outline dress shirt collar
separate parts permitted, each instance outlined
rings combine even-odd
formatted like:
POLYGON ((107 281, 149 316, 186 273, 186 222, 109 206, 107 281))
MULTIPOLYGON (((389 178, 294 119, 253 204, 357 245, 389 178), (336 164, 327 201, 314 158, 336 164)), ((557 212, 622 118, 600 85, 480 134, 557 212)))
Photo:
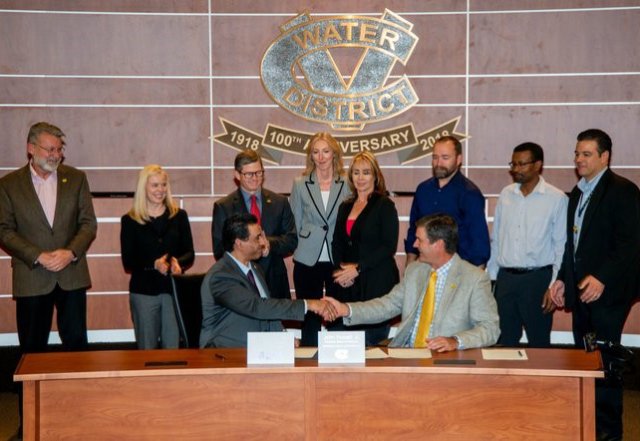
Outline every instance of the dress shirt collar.
MULTIPOLYGON (((241 193, 244 201, 247 207, 249 208, 251 204, 251 198, 252 194, 246 191, 241 187, 239 187, 241 193)), ((262 189, 260 188, 259 190, 255 192, 256 200, 259 208, 261 209, 262 207, 262 189)))
MULTIPOLYGON (((543 194, 547 193, 546 192, 546 182, 541 174, 540 176, 539 174, 539 180, 538 182, 534 188, 529 195, 536 193, 543 194)), ((518 194, 516 195, 524 196, 522 193, 521 188, 522 184, 518 183, 516 183, 516 184, 512 189, 513 193, 518 194)))
POLYGON ((602 171, 597 174, 591 181, 587 181, 584 177, 579 180, 577 186, 584 194, 588 194, 592 192, 597 185, 601 179, 603 175, 608 169, 606 166, 602 171))

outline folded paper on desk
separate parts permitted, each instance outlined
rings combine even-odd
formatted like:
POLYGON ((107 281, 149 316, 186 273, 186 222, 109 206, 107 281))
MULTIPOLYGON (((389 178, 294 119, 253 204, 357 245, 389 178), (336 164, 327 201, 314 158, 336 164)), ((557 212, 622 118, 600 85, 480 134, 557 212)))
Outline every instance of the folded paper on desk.
POLYGON ((425 348, 388 348, 388 353, 391 358, 412 359, 428 359, 432 357, 430 350, 425 348))
POLYGON ((313 347, 297 347, 299 348, 295 348, 295 358, 302 359, 309 359, 313 358, 316 354, 317 352, 317 348, 313 347))
POLYGON ((385 359, 389 357, 382 349, 377 347, 372 347, 374 348, 370 348, 366 349, 365 354, 365 359, 385 359))
POLYGON ((527 354, 524 350, 514 349, 482 349, 483 360, 528 360, 527 354))

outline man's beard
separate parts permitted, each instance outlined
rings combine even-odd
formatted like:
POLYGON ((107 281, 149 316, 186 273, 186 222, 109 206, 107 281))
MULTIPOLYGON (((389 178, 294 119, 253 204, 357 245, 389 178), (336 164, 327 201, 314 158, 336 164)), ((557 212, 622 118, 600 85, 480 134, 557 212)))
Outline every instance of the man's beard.
POLYGON ((62 158, 50 161, 46 158, 33 156, 33 161, 37 166, 46 171, 50 173, 55 172, 62 161, 62 158))
POLYGON ((443 179, 447 178, 451 176, 457 171, 457 167, 451 168, 452 169, 448 169, 445 167, 434 167, 433 170, 433 176, 437 179, 443 179))

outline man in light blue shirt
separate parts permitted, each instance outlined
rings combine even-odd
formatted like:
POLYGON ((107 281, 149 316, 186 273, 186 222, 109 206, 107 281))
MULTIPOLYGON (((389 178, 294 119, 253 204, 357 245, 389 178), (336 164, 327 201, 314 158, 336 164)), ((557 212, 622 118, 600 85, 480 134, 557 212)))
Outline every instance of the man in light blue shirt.
POLYGON ((501 336, 499 342, 506 346, 517 346, 525 329, 530 347, 549 347, 553 313, 555 306, 549 297, 544 295, 551 282, 555 278, 561 264, 566 238, 566 222, 568 198, 562 191, 547 183, 541 175, 544 158, 543 150, 538 144, 527 142, 514 147, 510 169, 514 182, 503 189, 499 197, 494 216, 491 246, 491 257, 488 264, 488 270, 492 280, 496 280, 495 293, 500 319, 501 336))

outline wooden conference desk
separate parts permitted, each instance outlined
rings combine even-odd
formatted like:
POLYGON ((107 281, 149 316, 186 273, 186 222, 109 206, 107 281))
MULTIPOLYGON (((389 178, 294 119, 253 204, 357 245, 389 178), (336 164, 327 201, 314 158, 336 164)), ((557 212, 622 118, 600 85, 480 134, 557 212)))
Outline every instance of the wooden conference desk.
POLYGON ((19 363, 14 379, 24 383, 24 440, 252 440, 389 440, 591 440, 595 439, 594 394, 595 378, 603 376, 599 354, 567 349, 526 350, 529 361, 484 361, 479 350, 455 352, 424 360, 393 359, 369 360, 361 367, 319 367, 316 360, 296 360, 295 367, 246 367, 245 350, 207 350, 109 351, 70 353, 28 354, 19 363), (436 360, 475 359, 476 365, 436 364, 436 360))

